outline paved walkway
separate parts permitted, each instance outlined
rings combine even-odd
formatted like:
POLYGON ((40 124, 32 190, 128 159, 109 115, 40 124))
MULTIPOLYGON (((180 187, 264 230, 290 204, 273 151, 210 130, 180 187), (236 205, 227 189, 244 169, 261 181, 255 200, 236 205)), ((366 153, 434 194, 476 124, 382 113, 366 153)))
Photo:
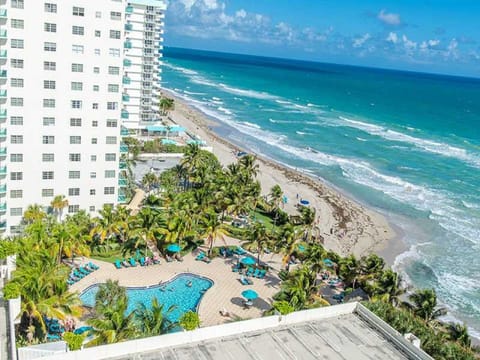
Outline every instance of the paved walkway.
MULTIPOLYGON (((191 273, 207 277, 214 281, 214 285, 206 292, 201 301, 198 312, 203 326, 208 326, 220 324, 240 318, 245 319, 261 317, 264 310, 269 309, 272 302, 272 296, 279 291, 280 281, 275 272, 269 272, 264 279, 253 279, 253 285, 245 286, 240 283, 238 273, 231 272, 231 265, 237 262, 237 257, 227 258, 214 258, 210 264, 195 260, 193 254, 187 254, 182 262, 175 261, 168 263, 162 259, 162 264, 143 267, 116 269, 113 264, 95 260, 91 260, 101 268, 87 276, 72 286, 71 291, 81 291, 93 284, 105 282, 109 279, 116 280, 123 286, 144 286, 157 284, 161 281, 167 281, 176 275, 182 273, 191 273), (254 306, 249 309, 243 309, 241 292, 247 289, 253 289, 259 294, 259 298, 254 301, 254 306), (226 309, 232 317, 225 317, 220 314, 221 309, 226 309)), ((87 258, 86 262, 91 261, 87 258)))

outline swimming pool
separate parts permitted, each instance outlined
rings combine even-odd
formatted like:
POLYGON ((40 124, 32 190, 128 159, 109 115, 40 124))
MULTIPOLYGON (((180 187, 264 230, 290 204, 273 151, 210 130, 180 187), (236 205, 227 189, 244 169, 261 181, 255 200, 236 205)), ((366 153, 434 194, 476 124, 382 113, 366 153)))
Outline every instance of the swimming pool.
MULTIPOLYGON (((142 303, 149 307, 151 306, 152 298, 155 297, 159 303, 164 305, 165 311, 172 305, 176 306, 175 310, 168 316, 171 321, 177 321, 185 312, 192 311, 197 311, 198 306, 205 292, 213 286, 213 281, 207 278, 192 274, 183 273, 176 276, 167 282, 161 284, 148 287, 127 287, 128 305, 127 310, 127 314, 136 309, 138 303, 142 303)), ((80 294, 80 298, 84 306, 93 307, 95 303, 95 297, 100 284, 95 284, 90 286, 80 294)))

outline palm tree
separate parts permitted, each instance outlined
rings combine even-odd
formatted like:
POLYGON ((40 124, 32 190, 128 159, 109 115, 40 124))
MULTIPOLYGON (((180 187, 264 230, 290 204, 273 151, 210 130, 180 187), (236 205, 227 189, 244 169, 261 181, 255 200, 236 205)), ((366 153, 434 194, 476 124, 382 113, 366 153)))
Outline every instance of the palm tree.
POLYGON ((324 269, 325 265, 323 260, 326 258, 327 253, 323 246, 319 244, 315 243, 308 246, 306 254, 306 263, 310 268, 313 271, 317 274, 324 269))
POLYGON ((424 289, 422 290, 418 290, 414 293, 409 296, 409 298, 413 303, 413 310, 416 315, 422 317, 427 323, 435 319, 440 316, 445 315, 446 311, 444 308, 437 308, 437 298, 435 290, 431 289, 424 289))
POLYGON ((313 234, 313 229, 315 224, 316 210, 313 208, 302 206, 301 209, 301 213, 302 221, 304 225, 306 238, 306 239, 309 243, 311 239, 313 234))
POLYGON ((40 221, 46 218, 47 215, 44 210, 42 206, 37 204, 33 204, 28 206, 23 215, 23 219, 25 223, 30 224, 36 221, 40 221))
POLYGON ((71 222, 69 223, 65 223, 57 224, 53 229, 52 238, 55 242, 54 247, 57 251, 57 260, 60 265, 63 256, 73 259, 74 254, 85 256, 90 256, 90 248, 87 244, 88 239, 88 235, 82 234, 80 228, 71 222))
POLYGON ((239 164, 241 168, 247 179, 252 179, 257 176, 257 175, 259 171, 259 166, 256 162, 257 159, 255 155, 247 154, 239 159, 239 164))
POLYGON ((292 254, 296 251, 298 244, 301 239, 301 234, 290 222, 279 228, 279 231, 277 233, 275 245, 278 252, 284 255, 282 261, 284 265, 288 262, 292 254))
POLYGON ((250 227, 248 232, 247 239, 243 244, 247 249, 251 250, 255 249, 257 253, 257 264, 260 264, 260 257, 264 254, 264 250, 270 246, 271 240, 271 236, 268 232, 266 228, 263 224, 257 222, 250 227))
POLYGON ((209 254, 211 253, 214 243, 218 239, 222 240, 225 244, 225 240, 224 236, 229 234, 223 223, 219 218, 219 217, 214 211, 210 210, 204 213, 200 220, 200 225, 202 229, 203 235, 207 238, 206 240, 209 247, 209 254))
POLYGON ((60 221, 62 217, 63 211, 64 208, 68 207, 69 203, 65 196, 63 195, 56 195, 51 202, 50 205, 52 208, 54 213, 57 218, 58 221, 60 221))
POLYGON ((142 185, 146 188, 147 192, 150 192, 153 186, 158 185, 159 180, 156 175, 152 172, 149 172, 145 174, 142 179, 142 185))
POLYGON ((174 109, 174 99, 163 97, 161 97, 159 101, 159 106, 164 116, 168 114, 168 112, 174 109))
POLYGON ((95 297, 95 304, 94 309, 97 314, 102 314, 109 310, 113 307, 118 303, 127 301, 127 296, 125 288, 119 285, 118 281, 107 280, 107 282, 100 285, 95 297))
POLYGON ((102 209, 99 212, 100 216, 94 219, 94 225, 90 232, 90 236, 97 237, 102 245, 106 240, 107 246, 111 237, 119 233, 119 225, 117 221, 114 209, 111 205, 104 205, 102 209))
POLYGON ((459 343, 465 348, 470 348, 471 346, 471 340, 470 335, 469 335, 467 326, 465 324, 451 323, 447 325, 447 330, 449 334, 450 339, 459 343))
POLYGON ((134 224, 134 228, 139 236, 137 237, 137 241, 134 247, 138 247, 142 242, 145 244, 145 254, 149 243, 155 244, 158 237, 162 232, 161 228, 165 228, 165 222, 163 218, 160 214, 158 210, 147 208, 142 208, 140 212, 137 215, 136 220, 134 224))
POLYGON ((142 336, 155 336, 167 333, 174 328, 177 324, 176 322, 172 322, 168 317, 176 308, 173 304, 165 312, 164 305, 160 304, 159 303, 157 298, 153 297, 150 306, 146 307, 145 303, 139 303, 135 312, 135 320, 142 336))
POLYGON ((306 308, 313 295, 317 292, 318 288, 316 285, 316 274, 307 267, 302 267, 290 274, 288 278, 284 282, 281 290, 276 300, 283 300, 288 301, 289 304, 294 307, 296 311, 306 308))
POLYGON ((277 183, 276 185, 271 188, 269 196, 270 196, 271 202, 271 207, 272 211, 275 211, 274 218, 274 226, 275 228, 278 217, 278 210, 283 196, 283 192, 281 188, 277 183))
POLYGON ((350 285, 354 290, 361 273, 361 264, 354 255, 350 255, 344 258, 339 261, 338 268, 338 272, 339 276, 343 279, 346 284, 350 285))

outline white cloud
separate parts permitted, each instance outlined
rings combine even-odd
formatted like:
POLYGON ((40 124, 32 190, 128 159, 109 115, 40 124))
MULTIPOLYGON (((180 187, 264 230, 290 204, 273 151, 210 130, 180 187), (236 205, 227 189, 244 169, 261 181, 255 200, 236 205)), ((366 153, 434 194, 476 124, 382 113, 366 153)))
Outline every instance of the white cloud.
POLYGON ((446 51, 445 56, 448 57, 455 59, 458 59, 459 56, 458 51, 458 42, 454 37, 450 42, 448 46, 446 51))
POLYGON ((440 44, 440 40, 429 40, 428 43, 429 47, 434 47, 440 44))
POLYGON ((369 40, 371 37, 372 36, 368 33, 367 33, 362 36, 362 37, 354 39, 353 38, 353 43, 352 43, 354 48, 358 48, 363 46, 365 42, 369 40))
POLYGON ((242 10, 238 10, 236 13, 236 16, 240 18, 245 18, 247 15, 246 11, 244 9, 240 9, 242 10))
POLYGON ((386 39, 387 42, 392 42, 390 43, 396 44, 398 41, 398 35, 396 33, 392 32, 390 32, 386 39))
POLYGON ((387 13, 383 8, 377 16, 378 19, 382 22, 387 25, 393 26, 397 26, 401 24, 401 19, 399 14, 391 13, 387 13))
POLYGON ((413 41, 408 39, 406 35, 403 35, 402 38, 403 43, 405 48, 408 50, 413 50, 417 48, 417 43, 413 41))

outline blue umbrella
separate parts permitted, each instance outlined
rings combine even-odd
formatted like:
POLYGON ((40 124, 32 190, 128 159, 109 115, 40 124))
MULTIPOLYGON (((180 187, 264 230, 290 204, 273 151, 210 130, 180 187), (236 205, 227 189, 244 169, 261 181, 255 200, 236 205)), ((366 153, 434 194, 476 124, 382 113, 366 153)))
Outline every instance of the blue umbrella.
POLYGON ((246 290, 241 293, 244 298, 248 300, 253 300, 257 298, 258 298, 258 294, 253 290, 250 289, 246 290))
POLYGON ((181 249, 179 245, 177 244, 171 244, 167 246, 167 250, 170 252, 176 253, 180 252, 181 249))
POLYGON ((251 257, 245 257, 243 258, 242 258, 240 262, 245 265, 254 265, 256 261, 251 257))
POLYGON ((324 261, 323 259, 324 264, 328 267, 332 267, 334 265, 333 261, 329 259, 325 259, 324 261))
POLYGON ((308 205, 311 203, 307 200, 302 199, 300 202, 302 205, 308 205))

